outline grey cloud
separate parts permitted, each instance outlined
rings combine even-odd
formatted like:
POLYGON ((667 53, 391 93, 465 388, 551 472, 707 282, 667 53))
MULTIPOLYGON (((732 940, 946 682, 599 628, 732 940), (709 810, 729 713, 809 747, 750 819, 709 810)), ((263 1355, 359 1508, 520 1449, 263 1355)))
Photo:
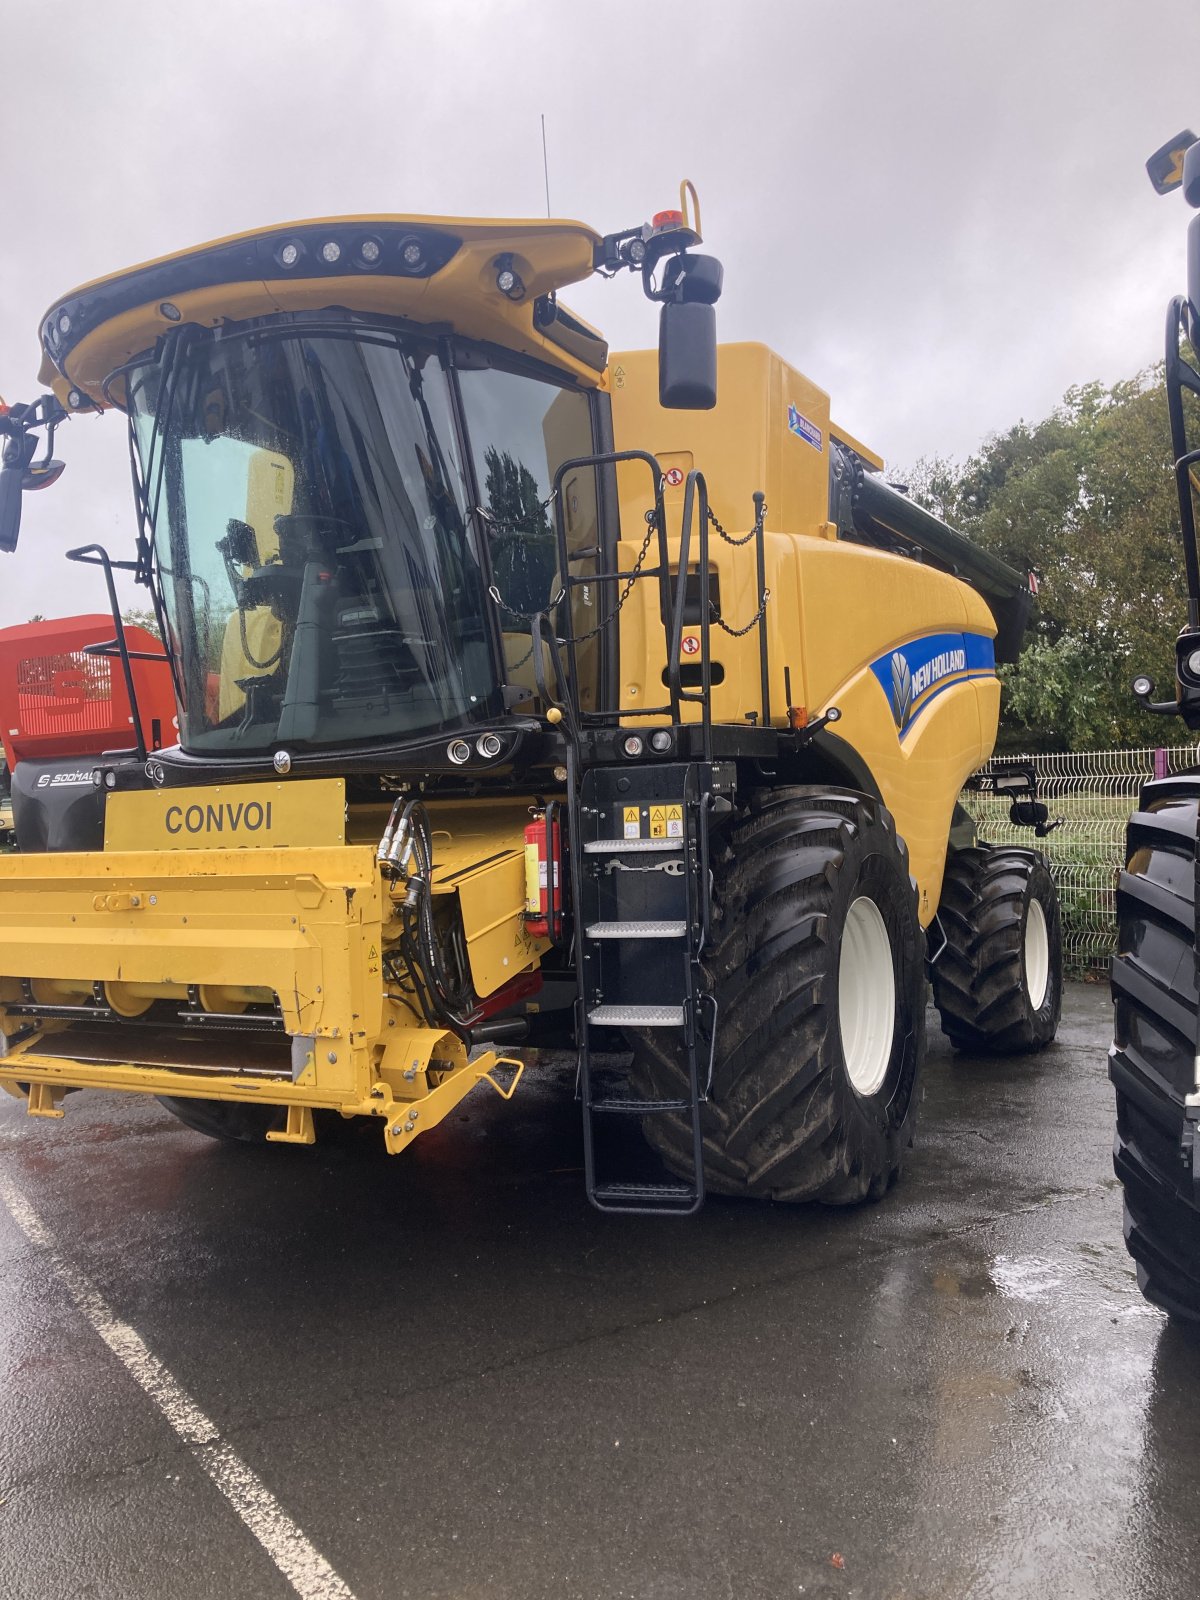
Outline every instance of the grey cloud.
MULTIPOLYGON (((216 236, 288 218, 370 210, 537 216, 543 207, 539 112, 547 114, 553 209, 606 228, 628 224, 671 202, 683 174, 699 185, 708 244, 726 261, 721 337, 764 339, 831 392, 837 418, 899 465, 931 452, 963 457, 989 432, 1045 413, 1072 382, 1125 376, 1157 358, 1164 300, 1181 285, 1185 207, 1153 196, 1141 167, 1147 153, 1200 113, 1195 71, 1200 12, 1193 0, 959 3, 708 3, 502 4, 187 0, 57 3, 6 8, 0 90, 11 153, 15 129, 32 153, 7 169, 0 251, 0 389, 11 399, 35 392, 37 318, 51 298, 77 282, 216 236)), ((60 563, 68 544, 98 538, 122 547, 132 526, 122 428, 113 416, 64 429, 68 473, 29 508, 21 552, 0 566, 0 622, 101 604, 95 579, 60 563)), ((632 284, 584 284, 570 299, 622 348, 652 343, 655 318, 632 284)))

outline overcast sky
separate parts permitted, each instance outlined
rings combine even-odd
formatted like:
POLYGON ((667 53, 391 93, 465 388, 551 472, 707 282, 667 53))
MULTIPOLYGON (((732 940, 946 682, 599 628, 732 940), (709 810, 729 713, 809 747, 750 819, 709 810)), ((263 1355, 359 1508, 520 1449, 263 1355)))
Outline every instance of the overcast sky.
MULTIPOLYGON (((36 394, 37 320, 50 301, 77 283, 226 233, 311 216, 374 211, 534 217, 545 212, 539 113, 547 117, 552 211, 612 231, 674 203, 682 175, 698 184, 707 246, 726 263, 719 336, 766 341, 831 393, 835 416, 900 470, 924 454, 966 458, 990 432, 1045 415, 1072 383, 1124 378, 1159 357, 1166 300, 1183 287, 1185 204, 1153 195, 1142 166, 1151 151, 1187 124, 1200 129, 1200 0, 821 0, 655 0, 509 0, 169 0, 44 0, 9 4, 0 20, 0 104, 7 155, 0 226, 0 392, 11 401, 36 394)), ((0 558, 0 624, 104 606, 99 576, 61 561, 69 544, 100 539, 128 554, 132 516, 123 424, 113 413, 64 427, 59 452, 69 466, 58 485, 27 501, 20 552, 0 558)), ((585 284, 568 298, 620 348, 652 344, 657 318, 630 278, 585 284)))

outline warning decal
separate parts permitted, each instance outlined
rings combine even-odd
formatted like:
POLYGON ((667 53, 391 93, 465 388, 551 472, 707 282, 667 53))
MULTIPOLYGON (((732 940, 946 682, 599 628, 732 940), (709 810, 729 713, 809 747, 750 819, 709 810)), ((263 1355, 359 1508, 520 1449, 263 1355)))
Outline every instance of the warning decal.
POLYGON ((640 837, 641 827, 640 806, 625 806, 623 810, 623 836, 627 839, 636 839, 640 837))
POLYGON ((682 818, 682 805, 669 805, 665 808, 666 822, 666 836, 672 838, 681 838, 683 833, 682 818))

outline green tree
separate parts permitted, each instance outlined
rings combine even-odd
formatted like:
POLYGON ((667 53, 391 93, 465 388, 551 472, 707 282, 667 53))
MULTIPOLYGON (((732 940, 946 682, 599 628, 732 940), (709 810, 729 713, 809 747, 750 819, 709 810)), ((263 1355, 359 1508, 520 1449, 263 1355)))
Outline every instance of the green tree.
POLYGON ((156 615, 152 608, 131 608, 122 612, 122 621, 127 626, 139 626, 147 630, 156 638, 161 637, 156 615))
POLYGON ((1162 369, 1157 367, 1110 388, 1094 383, 1072 388, 1052 415, 1033 426, 1024 422, 990 439, 962 468, 940 459, 919 461, 910 478, 915 499, 1021 570, 1032 569, 1039 574, 1040 591, 1024 650, 1017 665, 1000 669, 1005 688, 1001 738, 1002 748, 1055 749, 1157 743, 1178 738, 1179 726, 1139 711, 1128 689, 1133 674, 1147 670, 1167 693, 1174 677, 1173 639, 1185 618, 1184 581, 1162 369))
MULTIPOLYGON (((541 501, 537 480, 527 467, 508 452, 489 446, 485 452, 487 510, 492 522, 491 530, 493 571, 506 605, 516 612, 532 612, 546 608, 552 593, 556 566, 555 544, 547 508, 541 501)), ((506 626, 513 626, 515 621, 511 616, 506 626)))

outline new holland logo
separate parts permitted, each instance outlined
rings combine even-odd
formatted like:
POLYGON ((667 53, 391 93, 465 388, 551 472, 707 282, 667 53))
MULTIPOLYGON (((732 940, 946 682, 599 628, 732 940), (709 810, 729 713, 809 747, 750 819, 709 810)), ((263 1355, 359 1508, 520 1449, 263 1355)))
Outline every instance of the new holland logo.
POLYGON ((891 657, 891 671, 892 687, 891 700, 894 719, 898 729, 903 729, 909 717, 912 708, 913 690, 912 676, 907 660, 901 652, 894 652, 891 657))

